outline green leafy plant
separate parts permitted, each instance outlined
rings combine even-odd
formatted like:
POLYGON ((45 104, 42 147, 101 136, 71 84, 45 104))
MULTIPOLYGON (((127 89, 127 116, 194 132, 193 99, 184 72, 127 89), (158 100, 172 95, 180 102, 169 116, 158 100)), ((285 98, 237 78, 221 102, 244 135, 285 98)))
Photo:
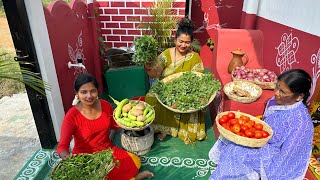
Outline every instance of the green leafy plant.
POLYGON ((174 2, 174 0, 164 0, 160 1, 154 1, 152 6, 148 9, 149 8, 146 9, 150 12, 150 16, 149 21, 140 21, 140 22, 137 28, 140 29, 145 30, 145 34, 153 36, 155 38, 159 45, 159 52, 161 52, 165 49, 174 46, 173 43, 173 33, 176 27, 177 23, 177 22, 180 18, 180 17, 176 15, 174 2))
POLYGON ((143 65, 149 63, 150 63, 156 60, 158 55, 158 45, 157 41, 151 36, 145 35, 139 38, 135 38, 133 43, 134 45, 135 51, 132 58, 132 61, 138 65, 143 65))
POLYGON ((166 104, 166 105, 179 110, 184 111, 195 109, 201 109, 204 105, 208 103, 208 101, 214 92, 221 89, 221 85, 220 81, 216 80, 213 74, 209 73, 205 73, 201 76, 197 76, 197 75, 191 72, 187 72, 177 78, 167 83, 163 83, 162 81, 157 81, 153 87, 152 87, 151 91, 157 94, 162 103, 166 104))
POLYGON ((119 161, 115 161, 112 155, 113 151, 111 149, 107 149, 102 151, 91 154, 78 154, 71 156, 66 160, 62 161, 54 170, 51 175, 52 180, 70 179, 87 180, 96 180, 107 179, 106 175, 111 171, 114 167, 119 165, 119 161))
POLYGON ((198 39, 194 39, 192 42, 191 47, 192 50, 198 53, 200 53, 200 52, 202 48, 200 43, 198 39))
POLYGON ((41 79, 37 74, 33 72, 26 68, 20 67, 19 69, 18 63, 14 61, 10 60, 0 60, 0 78, 14 80, 22 83, 32 88, 43 95, 45 95, 44 89, 50 90, 51 89, 49 84, 41 79))
POLYGON ((210 38, 208 38, 206 43, 207 47, 208 45, 210 49, 212 52, 214 49, 214 43, 212 39, 210 38))

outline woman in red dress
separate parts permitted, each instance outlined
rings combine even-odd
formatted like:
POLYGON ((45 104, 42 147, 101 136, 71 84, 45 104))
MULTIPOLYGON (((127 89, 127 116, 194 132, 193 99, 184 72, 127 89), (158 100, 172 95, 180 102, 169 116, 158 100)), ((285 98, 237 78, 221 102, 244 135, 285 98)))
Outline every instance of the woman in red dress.
POLYGON ((113 180, 138 180, 146 178, 153 178, 153 173, 149 171, 145 171, 139 172, 139 168, 141 167, 141 161, 139 157, 118 147, 113 145, 109 137, 110 133, 110 129, 118 129, 119 127, 115 122, 112 115, 113 110, 111 104, 104 100, 98 98, 98 84, 95 78, 89 74, 82 74, 75 80, 74 85, 76 96, 76 98, 80 101, 68 111, 64 118, 62 125, 60 140, 56 151, 63 160, 66 160, 70 155, 70 143, 73 136, 74 140, 74 147, 71 154, 88 153, 92 153, 112 148, 114 158, 120 162, 119 166, 112 169, 108 175, 108 179, 113 180))

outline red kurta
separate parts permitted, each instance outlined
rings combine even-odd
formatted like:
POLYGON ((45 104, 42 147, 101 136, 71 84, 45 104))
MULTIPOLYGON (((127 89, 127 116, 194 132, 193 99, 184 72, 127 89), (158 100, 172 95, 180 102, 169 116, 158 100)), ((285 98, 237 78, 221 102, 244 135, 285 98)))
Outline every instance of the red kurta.
POLYGON ((100 117, 94 120, 90 120, 83 116, 79 110, 75 107, 72 107, 66 114, 62 124, 61 134, 59 143, 56 151, 59 155, 63 150, 69 151, 72 136, 74 136, 75 145, 72 151, 72 154, 87 153, 92 153, 111 148, 114 150, 113 155, 115 159, 119 160, 120 164, 119 168, 114 168, 108 175, 108 179, 127 180, 133 177, 138 173, 138 169, 132 159, 126 151, 115 146, 114 146, 109 138, 110 128, 114 129, 118 129, 119 127, 115 122, 112 116, 112 112, 113 113, 111 104, 104 100, 100 100, 101 104, 102 112, 100 117))

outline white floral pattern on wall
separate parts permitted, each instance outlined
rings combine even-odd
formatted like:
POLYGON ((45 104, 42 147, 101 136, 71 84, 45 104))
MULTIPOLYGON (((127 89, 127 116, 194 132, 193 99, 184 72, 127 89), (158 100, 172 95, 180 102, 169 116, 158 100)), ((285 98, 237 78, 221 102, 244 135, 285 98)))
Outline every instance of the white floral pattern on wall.
POLYGON ((311 61, 311 62, 314 66, 312 68, 312 86, 310 90, 310 96, 307 101, 309 105, 310 102, 309 102, 312 97, 313 96, 317 85, 317 81, 320 75, 320 48, 319 48, 317 53, 316 54, 312 54, 310 61, 311 61))
MULTIPOLYGON (((72 47, 68 42, 68 53, 71 60, 72 64, 77 64, 79 59, 83 60, 82 61, 82 64, 85 65, 85 62, 86 58, 84 56, 83 49, 82 44, 83 46, 82 37, 82 31, 81 31, 78 37, 78 43, 77 41, 75 51, 72 47)), ((81 67, 74 67, 74 74, 75 76, 79 76, 79 75, 87 72, 87 70, 81 67)))
POLYGON ((295 55, 299 47, 299 39, 296 37, 292 37, 292 33, 289 34, 285 33, 281 36, 281 42, 278 47, 275 48, 278 50, 278 51, 276 59, 276 64, 280 69, 280 73, 284 72, 284 71, 292 69, 292 64, 295 63, 300 63, 296 60, 296 56, 295 55))

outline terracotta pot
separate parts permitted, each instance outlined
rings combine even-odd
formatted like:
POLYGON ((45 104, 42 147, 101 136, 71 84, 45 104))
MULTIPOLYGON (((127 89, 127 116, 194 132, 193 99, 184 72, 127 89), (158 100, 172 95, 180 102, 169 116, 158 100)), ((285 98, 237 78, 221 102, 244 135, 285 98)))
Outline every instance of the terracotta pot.
POLYGON ((230 75, 232 71, 235 67, 244 66, 248 63, 248 57, 246 53, 242 52, 240 48, 239 48, 236 50, 231 52, 233 56, 230 62, 229 63, 228 68, 228 72, 230 75), (242 61, 242 58, 245 57, 245 62, 242 61))

